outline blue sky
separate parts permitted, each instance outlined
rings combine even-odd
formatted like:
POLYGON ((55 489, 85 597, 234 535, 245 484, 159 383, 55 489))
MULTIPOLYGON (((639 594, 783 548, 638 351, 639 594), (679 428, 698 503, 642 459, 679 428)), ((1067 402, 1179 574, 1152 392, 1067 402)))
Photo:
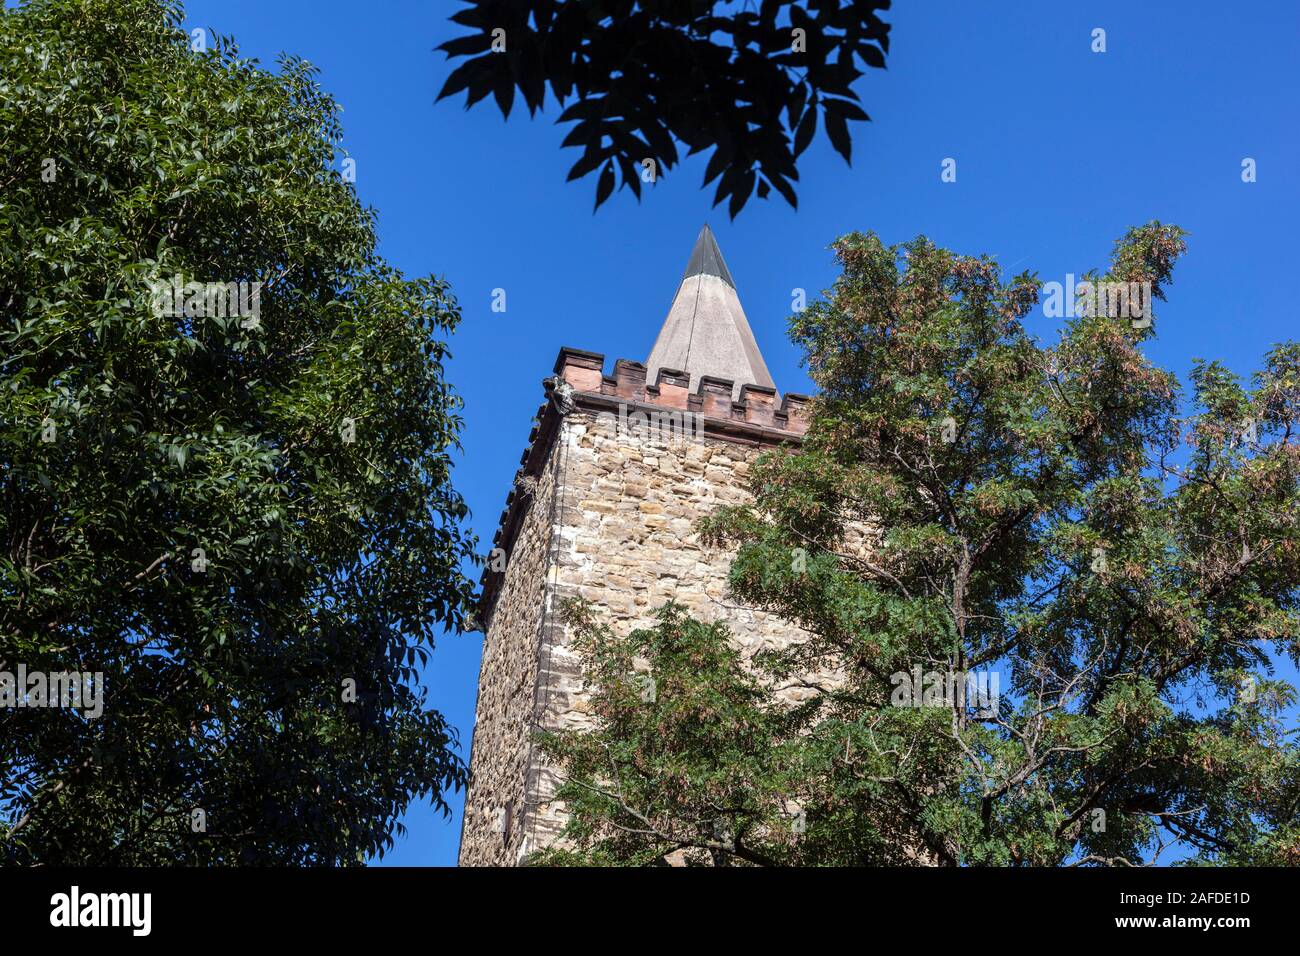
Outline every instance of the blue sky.
MULTIPOLYGON (((521 108, 506 123, 490 102, 466 112, 458 102, 433 100, 450 68, 434 45, 463 31, 446 20, 461 4, 407 0, 188 0, 187 23, 235 36, 243 52, 271 64, 278 50, 299 54, 322 68, 322 84, 339 100, 361 199, 378 210, 382 253, 410 275, 434 273, 449 278, 465 312, 449 372, 467 404, 463 456, 455 475, 486 551, 557 350, 570 345, 641 362, 646 358, 702 222, 714 228, 767 363, 781 392, 811 390, 784 327, 796 286, 813 297, 835 279, 829 242, 847 231, 873 229, 891 243, 923 234, 956 251, 993 254, 1008 271, 1035 270, 1047 281, 1105 264, 1112 243, 1128 226, 1159 218, 1189 230, 1189 246, 1160 315, 1161 338, 1148 347, 1153 360, 1185 376, 1194 356, 1215 357, 1247 376, 1273 342, 1297 335, 1293 289, 1300 121, 1294 60, 1300 6, 1281 0, 1225 7, 1196 0, 1130 2, 900 2, 885 18, 894 26, 888 71, 872 71, 857 84, 872 123, 854 125, 854 164, 849 168, 820 137, 801 161, 800 209, 754 199, 733 224, 699 187, 706 157, 696 157, 661 179, 639 205, 625 191, 592 215, 594 181, 564 182, 577 151, 561 149, 555 107, 532 121, 521 108), (944 158, 957 160, 957 182, 939 180, 944 158), (1091 53, 1092 30, 1106 29, 1107 52, 1091 53), (1241 162, 1254 158, 1259 181, 1242 183, 1241 162), (506 289, 507 312, 490 310, 496 288, 506 289)), ((481 635, 444 637, 426 674, 431 700, 461 732, 468 755, 481 635)), ((460 825, 419 806, 406 815, 407 834, 384 864, 454 864, 460 825)), ((1049 340, 1060 322, 1038 313, 1029 326, 1049 340)))

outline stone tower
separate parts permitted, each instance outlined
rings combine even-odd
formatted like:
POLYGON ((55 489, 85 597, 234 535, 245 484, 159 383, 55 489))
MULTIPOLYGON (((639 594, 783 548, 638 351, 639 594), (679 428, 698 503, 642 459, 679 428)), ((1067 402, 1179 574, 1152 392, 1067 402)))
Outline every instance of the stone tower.
POLYGON ((554 843, 563 827, 565 808, 554 796, 559 780, 532 741, 535 729, 590 726, 580 666, 557 615, 559 601, 574 595, 592 602, 611 626, 622 633, 652 624, 654 611, 672 598, 702 620, 726 622, 747 658, 759 650, 800 639, 802 635, 785 622, 728 600, 726 581, 731 554, 702 547, 694 533, 695 520, 721 505, 747 501, 744 479, 754 458, 766 449, 798 442, 806 427, 806 396, 778 397, 715 238, 706 225, 699 234, 671 307, 645 364, 620 358, 606 376, 603 354, 561 348, 500 522, 484 580, 479 622, 485 634, 459 861, 461 865, 515 865, 528 853, 554 843))

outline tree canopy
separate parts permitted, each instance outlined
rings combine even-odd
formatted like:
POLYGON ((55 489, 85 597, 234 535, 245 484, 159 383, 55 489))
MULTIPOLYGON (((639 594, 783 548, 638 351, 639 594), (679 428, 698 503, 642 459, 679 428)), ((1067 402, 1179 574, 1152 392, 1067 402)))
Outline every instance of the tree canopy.
POLYGON ((465 91, 467 108, 491 95, 508 118, 517 88, 531 116, 545 105, 547 85, 562 109, 558 122, 574 124, 561 145, 583 149, 568 175, 571 180, 598 172, 595 207, 610 197, 618 180, 640 199, 643 182, 653 182, 679 162, 678 143, 691 155, 712 148, 703 185, 718 180, 713 204, 726 200, 733 219, 754 193, 765 199, 773 189, 796 206, 797 159, 814 139, 819 121, 832 145, 848 162, 852 154, 848 121, 869 121, 852 86, 864 67, 884 69, 890 28, 876 12, 891 7, 888 0, 626 0, 466 0, 468 6, 450 18, 473 31, 438 46, 450 57, 467 57, 447 78, 438 99, 465 91))
MULTIPOLYGON (((1196 363, 1189 392, 1143 353, 1158 324, 1150 303, 1137 315, 1102 307, 1077 309, 1054 344, 1038 343, 1021 322, 1040 299, 1040 283, 1029 273, 1004 280, 992 259, 953 254, 922 238, 898 247, 856 232, 834 243, 843 272, 826 296, 790 320, 819 390, 811 427, 800 449, 768 454, 750 474, 753 505, 726 508, 703 522, 707 540, 737 549, 729 580, 736 599, 779 614, 808 635, 786 650, 762 652, 753 672, 741 669, 726 630, 694 621, 670 606, 656 627, 621 637, 602 631, 597 610, 573 610, 590 673, 596 731, 551 733, 544 742, 568 781, 560 796, 575 808, 565 847, 544 853, 537 862, 969 865, 1123 865, 1175 859, 1208 864, 1300 864, 1300 749, 1282 717, 1297 697, 1274 663, 1300 654, 1300 344, 1273 346, 1249 386, 1213 360, 1196 363), (652 699, 636 693, 635 663, 656 682, 652 699), (798 704, 783 703, 773 692, 794 686, 805 692, 798 704)), ((1178 228, 1151 222, 1119 240, 1107 272, 1087 279, 1163 299, 1185 241, 1178 228)))
POLYGON ((444 342, 461 317, 445 281, 406 278, 376 255, 375 221, 338 169, 339 111, 306 62, 285 56, 274 73, 239 55, 229 38, 182 31, 180 6, 164 0, 33 0, 0 16, 0 423, 0 672, 91 673, 102 695, 102 713, 28 699, 0 709, 0 861, 91 864, 355 863, 391 845, 394 822, 417 794, 442 800, 465 776, 453 733, 413 679, 437 632, 460 625, 473 589, 457 570, 474 545, 460 525, 467 509, 450 482, 461 404, 443 376, 444 342))

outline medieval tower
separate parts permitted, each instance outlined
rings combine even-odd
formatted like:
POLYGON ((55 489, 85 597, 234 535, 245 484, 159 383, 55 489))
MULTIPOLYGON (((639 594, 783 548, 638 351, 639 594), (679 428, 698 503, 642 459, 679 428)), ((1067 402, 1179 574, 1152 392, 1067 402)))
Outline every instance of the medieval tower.
POLYGON ((571 595, 589 600, 619 633, 653 624, 654 610, 673 599, 701 620, 726 622, 747 658, 760 649, 798 640, 801 634, 781 620, 730 601, 726 583, 731 554, 700 545, 693 528, 697 519, 721 505, 746 501, 745 478, 754 459, 765 450, 798 442, 806 427, 806 396, 778 394, 741 306, 737 291, 711 230, 705 225, 696 242, 671 307, 645 364, 620 358, 607 376, 602 354, 569 348, 560 351, 497 531, 484 577, 480 624, 485 634, 459 861, 461 865, 516 865, 526 854, 554 843, 564 826, 565 807, 554 798, 559 780, 533 742, 536 729, 589 726, 582 674, 556 610, 571 595))

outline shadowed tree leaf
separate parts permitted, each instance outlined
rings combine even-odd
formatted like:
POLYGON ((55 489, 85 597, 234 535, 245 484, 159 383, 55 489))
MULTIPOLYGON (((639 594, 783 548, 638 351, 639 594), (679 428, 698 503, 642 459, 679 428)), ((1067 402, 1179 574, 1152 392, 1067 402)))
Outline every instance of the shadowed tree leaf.
MULTIPOLYGON (((562 145, 584 149, 585 157, 570 170, 570 179, 590 174, 606 158, 615 157, 624 184, 640 197, 640 186, 632 184, 645 160, 653 160, 659 180, 680 161, 676 143, 686 144, 688 155, 712 149, 703 185, 723 177, 713 202, 727 200, 733 219, 757 188, 762 199, 774 188, 794 206, 795 161, 814 140, 820 110, 831 145, 848 161, 852 149, 847 121, 868 121, 850 84, 867 68, 884 68, 890 29, 878 16, 890 0, 765 0, 759 11, 743 0, 567 0, 461 0, 468 5, 450 20, 475 32, 443 42, 438 48, 451 57, 468 57, 445 80, 438 99, 466 91, 469 106, 493 92, 504 116, 509 114, 510 98, 503 93, 506 84, 519 86, 531 113, 542 107, 547 84, 561 107, 560 122, 575 122, 562 145), (505 30, 505 52, 494 52, 489 44, 495 30, 505 30), (768 179, 768 170, 785 171, 784 185, 768 179)), ((596 208, 612 194, 603 169, 597 184, 596 208)))

